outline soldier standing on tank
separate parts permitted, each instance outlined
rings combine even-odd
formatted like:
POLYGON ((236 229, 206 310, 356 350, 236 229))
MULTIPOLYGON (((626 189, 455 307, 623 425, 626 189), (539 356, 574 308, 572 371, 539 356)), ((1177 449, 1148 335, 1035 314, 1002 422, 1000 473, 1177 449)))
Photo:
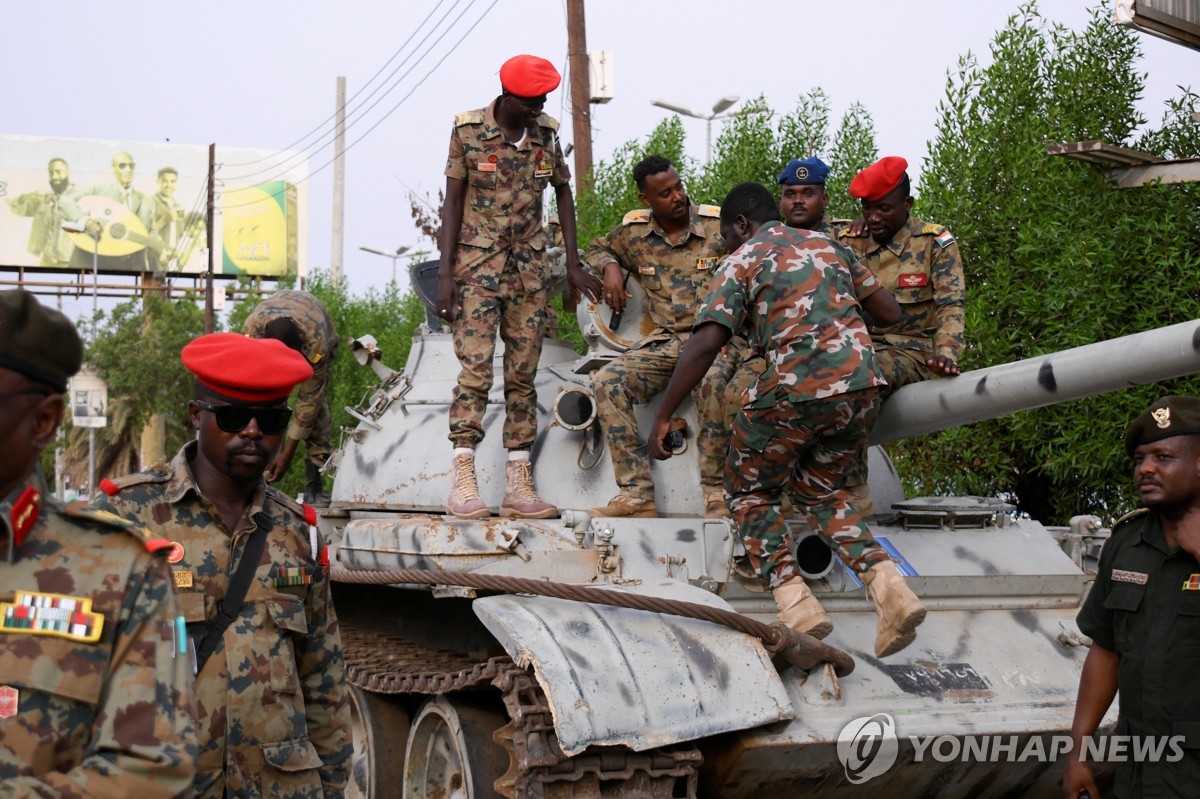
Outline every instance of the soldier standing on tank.
POLYGON ((79 501, 62 508, 49 493, 38 465, 38 455, 53 438, 63 416, 67 379, 79 370, 84 349, 74 326, 61 313, 42 307, 30 292, 0 291, 0 522, 0 795, 7 797, 62 796, 128 796, 140 799, 164 799, 189 791, 196 768, 196 731, 192 707, 190 661, 166 557, 171 544, 122 519, 92 510, 79 501))
MULTIPOLYGON (((913 201, 905 158, 887 155, 860 172, 849 185, 849 194, 860 200, 864 221, 838 230, 838 239, 852 249, 885 287, 894 294, 903 311, 901 320, 894 325, 871 325, 872 342, 887 384, 882 395, 884 399, 901 386, 941 376, 953 376, 961 373, 958 363, 965 347, 965 293, 962 261, 955 237, 943 226, 910 217, 913 201)), ((867 480, 866 450, 849 477, 848 489, 868 515, 873 511, 867 480)))
POLYGON ((825 237, 779 224, 777 207, 767 188, 747 182, 732 189, 721 206, 721 233, 733 251, 717 272, 711 293, 696 314, 696 325, 668 385, 649 440, 655 458, 670 457, 663 444, 672 414, 735 331, 749 326, 752 347, 765 353, 767 366, 735 420, 725 474, 725 489, 751 561, 767 589, 773 592, 782 620, 792 628, 821 638, 832 630, 831 623, 799 573, 790 545, 790 533, 778 507, 784 491, 791 491, 810 527, 821 532, 847 566, 861 576, 879 614, 875 653, 882 658, 911 644, 926 611, 844 492, 845 470, 862 452, 879 407, 879 388, 883 385, 861 309, 888 323, 900 318, 900 307, 848 250, 825 237))
POLYGON ((1135 419, 1124 435, 1125 450, 1132 459, 1134 483, 1144 507, 1120 518, 1104 546, 1095 581, 1077 618, 1078 629, 1093 640, 1083 666, 1071 733, 1073 744, 1065 766, 1064 796, 1074 799, 1085 789, 1093 799, 1101 798, 1084 754, 1083 739, 1094 734, 1118 691, 1120 698, 1115 735, 1174 740, 1156 762, 1124 757, 1116 765, 1115 797, 1195 796, 1200 765, 1200 730, 1200 694, 1193 685, 1200 668, 1200 508, 1200 397, 1167 396, 1154 403, 1135 419))
POLYGON ((312 377, 312 369, 303 356, 278 341, 221 332, 200 337, 183 348, 181 359, 197 381, 188 413, 198 438, 186 444, 171 462, 149 471, 102 483, 97 505, 138 522, 175 543, 169 561, 196 656, 196 703, 199 726, 199 764, 195 785, 195 797, 340 796, 346 784, 351 750, 349 704, 338 623, 331 599, 327 552, 316 527, 316 513, 266 484, 263 475, 280 448, 291 414, 285 402, 296 385, 312 377))
POLYGON ((286 474, 300 441, 306 442, 304 500, 317 508, 329 506, 329 495, 324 491, 321 470, 333 451, 331 439, 332 424, 329 397, 332 387, 332 372, 339 339, 332 319, 321 301, 307 291, 283 290, 269 296, 256 306, 243 325, 243 331, 248 337, 277 339, 305 357, 313 370, 313 376, 299 385, 285 442, 265 473, 267 482, 275 482, 286 474))
MULTIPOLYGON (((604 506, 590 509, 593 516, 618 517, 652 517, 658 515, 648 453, 638 437, 633 405, 647 403, 666 387, 680 352, 691 332, 697 308, 707 293, 712 274, 724 250, 717 207, 692 204, 676 168, 661 155, 651 155, 634 166, 633 175, 641 202, 648 206, 628 212, 619 226, 592 243, 586 256, 590 267, 604 275, 604 300, 615 313, 623 312, 628 294, 625 284, 630 277, 641 284, 654 329, 630 349, 591 375, 598 414, 607 438, 619 493, 604 506)), ((729 440, 724 410, 725 385, 733 370, 734 348, 727 348, 705 376, 695 396, 699 419, 700 484, 705 498, 706 516, 729 516, 722 490, 722 477, 729 440)))
POLYGON ((505 446, 509 454, 501 515, 536 518, 557 517, 559 509, 541 499, 534 487, 530 455, 537 431, 537 399, 534 381, 547 323, 548 266, 545 261, 546 235, 543 226, 543 191, 553 185, 565 248, 568 281, 573 289, 595 299, 602 286, 579 265, 570 174, 559 144, 557 121, 542 112, 547 94, 559 86, 561 77, 550 61, 530 55, 518 55, 505 62, 500 69, 501 93, 488 107, 456 115, 445 172, 447 180, 442 216, 438 300, 439 316, 451 323, 455 350, 461 369, 450 407, 450 439, 454 446, 448 512, 462 518, 481 518, 491 513, 479 495, 475 466, 475 449, 484 437, 483 421, 493 377, 493 359, 497 328, 504 342, 505 446))

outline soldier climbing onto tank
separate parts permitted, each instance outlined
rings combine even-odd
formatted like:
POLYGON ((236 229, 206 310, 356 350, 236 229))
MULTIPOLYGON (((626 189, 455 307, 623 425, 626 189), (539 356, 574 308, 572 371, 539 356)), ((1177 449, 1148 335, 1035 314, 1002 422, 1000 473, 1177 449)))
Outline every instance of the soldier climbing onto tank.
POLYGON ((862 308, 884 324, 899 321, 901 310, 894 299, 847 249, 820 235, 781 225, 771 192, 756 183, 743 183, 731 190, 722 204, 720 227, 727 246, 734 251, 717 270, 712 292, 696 314, 696 325, 672 375, 648 440, 654 458, 671 457, 663 445, 673 413, 735 331, 749 325, 752 346, 765 353, 767 366, 735 420, 725 472, 725 488, 751 560, 765 587, 773 591, 784 624, 820 638, 832 631, 831 622, 801 576, 790 547, 790 533, 778 507, 784 491, 789 489, 810 526, 824 535, 844 563, 861 576, 879 614, 875 652, 879 658, 897 652, 912 642, 927 612, 893 562, 871 534, 860 511, 849 502, 844 487, 846 469, 861 454, 879 407, 879 389, 884 385, 863 319, 862 308))
POLYGON ((332 453, 332 421, 329 398, 332 387, 332 371, 339 340, 333 321, 322 302, 307 291, 283 290, 270 295, 255 307, 243 325, 243 332, 250 337, 277 339, 306 358, 313 369, 313 376, 299 385, 285 442, 264 475, 268 482, 275 482, 286 474, 300 442, 306 442, 304 501, 315 507, 327 507, 331 498, 324 488, 321 470, 332 453))
MULTIPOLYGON (((629 277, 641 283, 654 329, 630 349, 591 375, 598 415, 607 438, 619 492, 606 506, 590 509, 594 517, 652 517, 658 514, 648 455, 637 434, 634 404, 645 404, 665 388, 685 341, 690 336, 697 308, 706 295, 714 269, 724 251, 717 207, 692 204, 677 170, 664 156, 652 155, 635 164, 633 175, 641 202, 648 206, 628 212, 619 226, 592 243, 586 256, 589 266, 604 275, 604 300, 615 313, 622 313, 629 293, 624 284, 629 277)), ((700 429, 697 435, 705 516, 729 516, 721 483, 729 437, 724 414, 724 391, 736 356, 727 348, 709 371, 696 394, 700 429)))
POLYGON ((493 360, 497 328, 503 340, 505 415, 502 441, 509 454, 501 515, 536 518, 557 517, 559 509, 541 499, 535 490, 530 455, 537 431, 535 375, 547 322, 548 269, 545 257, 542 196, 547 185, 553 186, 566 255, 567 278, 573 290, 595 300, 602 285, 580 267, 576 239, 574 204, 569 182, 570 174, 559 144, 557 121, 542 112, 547 94, 559 86, 561 76, 549 61, 532 55, 516 55, 500 68, 501 93, 488 107, 456 115, 445 172, 447 180, 441 227, 438 314, 451 324, 455 350, 461 369, 450 407, 450 439, 454 446, 448 512, 461 518, 482 518, 492 512, 479 496, 474 453, 484 436, 483 419, 493 378, 493 360))

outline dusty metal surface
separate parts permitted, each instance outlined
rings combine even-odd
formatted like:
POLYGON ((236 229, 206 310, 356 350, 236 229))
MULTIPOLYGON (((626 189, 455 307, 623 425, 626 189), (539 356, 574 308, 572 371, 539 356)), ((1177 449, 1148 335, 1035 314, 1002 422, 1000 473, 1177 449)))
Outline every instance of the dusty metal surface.
MULTIPOLYGON (((755 639, 706 622, 633 610, 610 608, 543 597, 503 596, 475 600, 475 612, 518 665, 531 665, 549 699, 560 744, 568 754, 576 754, 589 746, 621 744, 638 751, 792 718, 793 710, 782 683, 766 652, 755 639)), ((639 592, 721 606, 725 605, 709 593, 675 582, 664 581, 655 586, 640 585, 639 592)))

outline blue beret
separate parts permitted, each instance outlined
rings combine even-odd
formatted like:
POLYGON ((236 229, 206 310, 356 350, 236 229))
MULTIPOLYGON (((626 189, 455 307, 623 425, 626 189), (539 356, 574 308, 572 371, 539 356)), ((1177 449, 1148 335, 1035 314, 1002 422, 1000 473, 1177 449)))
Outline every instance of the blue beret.
POLYGON ((817 157, 810 157, 803 160, 795 159, 788 163, 781 173, 778 181, 780 185, 825 184, 826 178, 830 168, 817 157))

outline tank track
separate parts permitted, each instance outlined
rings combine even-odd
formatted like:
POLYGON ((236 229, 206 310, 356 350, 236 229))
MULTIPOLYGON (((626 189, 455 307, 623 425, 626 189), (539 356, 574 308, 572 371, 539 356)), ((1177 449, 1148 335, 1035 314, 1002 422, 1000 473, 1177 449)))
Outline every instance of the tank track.
POLYGON ((497 784, 498 793, 510 799, 696 799, 701 755, 696 746, 680 745, 639 752, 621 746, 592 748, 572 758, 564 754, 558 744, 548 700, 529 669, 522 669, 506 656, 493 657, 484 662, 455 651, 426 648, 400 637, 372 634, 343 625, 342 640, 349 682, 367 691, 391 695, 412 694, 432 695, 492 689, 500 691, 510 721, 493 733, 493 739, 509 753, 510 768, 497 784))

